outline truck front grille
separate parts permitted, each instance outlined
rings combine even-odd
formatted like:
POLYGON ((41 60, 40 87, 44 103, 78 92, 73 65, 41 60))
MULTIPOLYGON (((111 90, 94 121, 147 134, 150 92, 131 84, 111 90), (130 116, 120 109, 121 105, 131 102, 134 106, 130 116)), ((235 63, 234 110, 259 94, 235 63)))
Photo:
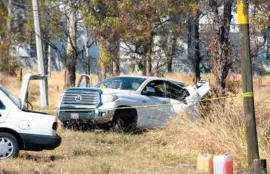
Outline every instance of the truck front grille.
POLYGON ((66 92, 64 95, 62 102, 62 103, 67 104, 78 104, 95 105, 99 105, 101 101, 100 100, 100 96, 99 92, 83 93, 76 93, 66 92))

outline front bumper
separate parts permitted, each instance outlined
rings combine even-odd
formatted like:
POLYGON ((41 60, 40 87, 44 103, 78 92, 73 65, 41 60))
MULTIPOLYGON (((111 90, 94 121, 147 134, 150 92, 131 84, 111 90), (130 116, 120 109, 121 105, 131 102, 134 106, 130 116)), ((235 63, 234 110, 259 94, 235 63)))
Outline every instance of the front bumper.
POLYGON ((98 109, 92 110, 87 111, 82 109, 75 109, 69 110, 63 109, 59 111, 58 114, 59 119, 63 122, 70 121, 87 122, 91 122, 95 123, 102 124, 112 121, 115 111, 113 110, 102 110, 98 109))
POLYGON ((52 150, 60 146, 61 142, 61 137, 57 135, 55 136, 42 135, 28 134, 20 134, 24 143, 24 147, 22 150, 40 151, 43 150, 52 150))

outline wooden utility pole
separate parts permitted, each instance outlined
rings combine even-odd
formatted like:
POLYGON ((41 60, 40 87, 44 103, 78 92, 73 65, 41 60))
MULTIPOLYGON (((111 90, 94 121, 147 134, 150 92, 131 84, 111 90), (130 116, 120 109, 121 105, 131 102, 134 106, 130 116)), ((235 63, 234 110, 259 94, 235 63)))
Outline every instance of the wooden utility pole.
POLYGON ((48 48, 48 65, 47 66, 48 70, 47 71, 50 78, 51 78, 52 69, 51 66, 52 63, 51 62, 52 57, 51 54, 52 54, 51 49, 51 45, 49 45, 48 48))
MULTIPOLYGON (((35 30, 36 44, 36 48, 38 63, 38 72, 43 75, 45 75, 44 60, 42 43, 41 36, 40 22, 39 11, 39 4, 38 0, 32 0, 33 12, 34 22, 35 30)), ((48 98, 47 83, 47 79, 45 79, 40 81, 40 89, 41 107, 43 107, 43 108, 47 106, 48 106, 48 98)))
POLYGON ((268 61, 270 58, 270 16, 268 22, 267 35, 267 49, 266 53, 268 61))
POLYGON ((250 46, 249 23, 249 5, 248 0, 237 0, 238 18, 239 28, 240 30, 241 50, 242 69, 243 93, 251 93, 252 95, 243 99, 244 109, 246 124, 246 134, 247 142, 248 158, 248 162, 251 167, 253 163, 254 169, 266 172, 266 168, 262 167, 255 167, 259 165, 266 166, 266 165, 262 164, 267 162, 264 160, 259 160, 259 152, 257 135, 256 124, 255 111, 253 91, 253 80, 252 67, 252 63, 250 55, 250 46))

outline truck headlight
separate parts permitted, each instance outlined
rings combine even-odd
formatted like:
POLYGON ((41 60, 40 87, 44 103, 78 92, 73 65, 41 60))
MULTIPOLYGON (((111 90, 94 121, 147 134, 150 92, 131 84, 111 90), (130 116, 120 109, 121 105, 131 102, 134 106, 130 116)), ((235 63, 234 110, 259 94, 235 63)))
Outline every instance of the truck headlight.
POLYGON ((102 97, 101 98, 103 103, 107 103, 112 102, 118 99, 118 96, 116 95, 102 95, 102 97))

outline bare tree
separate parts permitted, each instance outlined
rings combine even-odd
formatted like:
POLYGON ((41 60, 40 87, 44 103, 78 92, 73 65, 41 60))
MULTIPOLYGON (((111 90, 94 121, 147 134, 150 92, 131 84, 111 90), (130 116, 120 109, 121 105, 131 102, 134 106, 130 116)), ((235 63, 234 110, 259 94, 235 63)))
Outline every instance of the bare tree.
POLYGON ((226 79, 229 73, 229 71, 232 66, 233 61, 232 50, 232 46, 229 38, 230 32, 230 27, 232 16, 231 11, 232 13, 232 6, 233 0, 225 0, 221 1, 213 0, 209 0, 209 4, 214 14, 214 19, 213 26, 214 24, 213 38, 212 43, 209 45, 211 58, 213 66, 213 72, 215 79, 215 89, 216 94, 223 94, 225 93, 226 83, 226 79), (220 7, 223 7, 223 10, 220 10, 220 7))
MULTIPOLYGON (((68 16, 67 29, 69 34, 68 35, 68 39, 66 52, 65 69, 65 87, 75 86, 76 78, 76 61, 77 55, 76 50, 77 46, 76 37, 76 24, 77 26, 76 17, 76 10, 72 9, 69 9, 68 16)), ((69 7, 72 7, 73 3, 73 1, 71 0, 69 2, 69 7)))
MULTIPOLYGON (((188 19, 188 60, 190 61, 190 65, 192 66, 193 71, 195 74, 195 79, 194 77, 195 82, 199 81, 200 79, 200 64, 201 60, 200 51, 200 42, 199 23, 199 18, 200 14, 199 9, 196 9, 196 13, 194 16, 190 16, 188 19)), ((199 4, 199 0, 197 0, 197 4, 199 4)))

